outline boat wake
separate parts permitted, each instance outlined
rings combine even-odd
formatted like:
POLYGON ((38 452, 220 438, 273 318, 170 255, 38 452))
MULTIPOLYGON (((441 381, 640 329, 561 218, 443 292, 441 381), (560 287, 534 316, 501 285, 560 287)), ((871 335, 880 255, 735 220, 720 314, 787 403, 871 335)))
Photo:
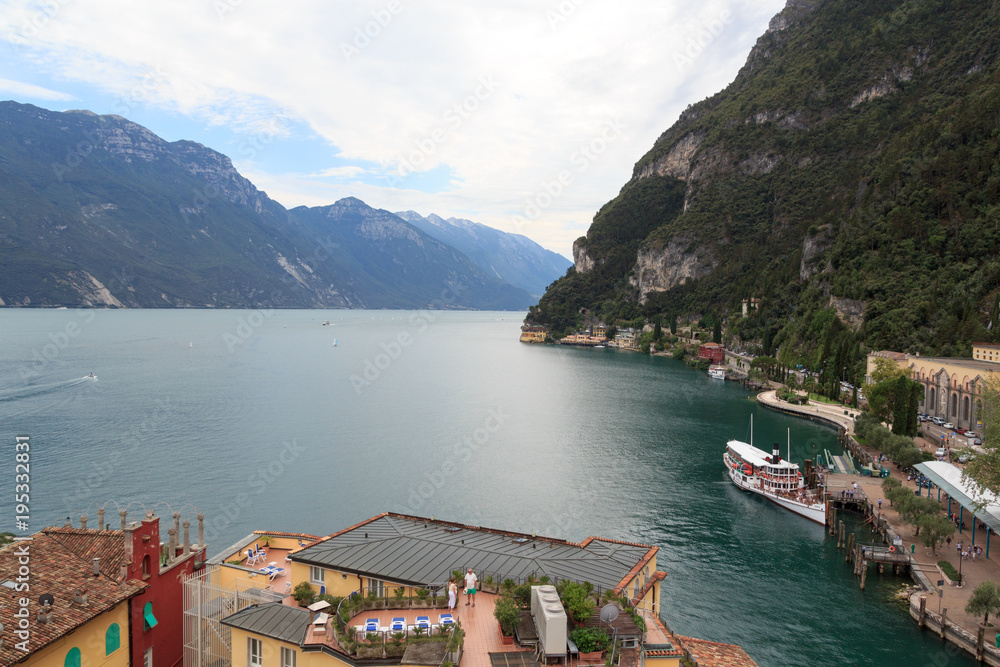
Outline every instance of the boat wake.
POLYGON ((91 375, 90 376, 57 382, 32 385, 13 389, 0 390, 0 403, 12 402, 60 392, 92 382, 96 382, 98 377, 91 375))

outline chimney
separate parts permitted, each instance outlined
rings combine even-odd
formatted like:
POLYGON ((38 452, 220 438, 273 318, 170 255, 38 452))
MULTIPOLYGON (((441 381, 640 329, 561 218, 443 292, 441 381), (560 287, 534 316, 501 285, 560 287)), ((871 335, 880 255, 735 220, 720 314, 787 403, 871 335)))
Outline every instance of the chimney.
POLYGON ((74 597, 74 603, 80 605, 86 605, 88 601, 86 589, 82 588, 76 591, 74 597))
POLYGON ((103 507, 97 510, 98 524, 98 530, 104 530, 106 526, 104 520, 105 515, 105 511, 103 507))
POLYGON ((185 520, 182 525, 183 525, 183 550, 182 555, 187 556, 190 552, 190 545, 189 532, 190 522, 189 520, 185 520))
POLYGON ((47 604, 41 606, 38 610, 38 622, 42 624, 46 624, 50 621, 51 613, 51 606, 47 604))
POLYGON ((197 516, 198 526, 198 546, 203 549, 205 547, 204 534, 204 514, 198 512, 197 516))
POLYGON ((72 519, 68 516, 67 516, 65 524, 64 523, 64 528, 73 528, 71 520, 72 519))
POLYGON ((87 530, 87 526, 88 518, 87 514, 82 514, 80 517, 80 526, 82 530, 87 530))
POLYGON ((181 512, 173 512, 172 515, 174 522, 173 528, 174 530, 174 539, 172 545, 171 560, 176 556, 176 548, 180 546, 181 529, 180 524, 181 512))
POLYGON ((100 576, 100 557, 93 557, 93 569, 95 577, 100 576))
POLYGON ((119 513, 121 521, 121 530, 126 530, 126 524, 127 510, 120 510, 119 513))
POLYGON ((169 539, 168 542, 168 560, 173 561, 176 555, 177 537, 177 529, 171 526, 168 530, 169 539))
POLYGON ((780 447, 778 443, 773 444, 772 452, 771 463, 776 464, 781 461, 780 451, 780 447))

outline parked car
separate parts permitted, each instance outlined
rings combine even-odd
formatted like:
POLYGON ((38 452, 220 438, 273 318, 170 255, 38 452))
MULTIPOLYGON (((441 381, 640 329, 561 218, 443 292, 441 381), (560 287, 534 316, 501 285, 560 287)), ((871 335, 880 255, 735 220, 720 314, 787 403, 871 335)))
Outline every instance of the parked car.
POLYGON ((973 445, 977 446, 981 446, 982 444, 982 439, 978 437, 977 437, 972 440, 973 445))
POLYGON ((968 438, 975 438, 977 437, 975 433, 974 432, 970 430, 966 430, 965 432, 964 430, 964 435, 968 438))
POLYGON ((965 453, 961 455, 957 458, 959 463, 965 463, 974 459, 975 455, 965 453))
POLYGON ((953 424, 949 422, 947 422, 943 424, 943 428, 947 430, 952 430, 955 428, 953 424))
POLYGON ((962 435, 966 434, 966 430, 964 428, 958 427, 960 428, 955 429, 958 434, 962 435))
POLYGON ((937 417, 933 417, 931 420, 934 424, 938 425, 942 425, 944 422, 941 418, 937 417))
POLYGON ((943 459, 946 454, 946 449, 942 447, 943 448, 938 448, 935 452, 935 457, 939 459, 943 459))

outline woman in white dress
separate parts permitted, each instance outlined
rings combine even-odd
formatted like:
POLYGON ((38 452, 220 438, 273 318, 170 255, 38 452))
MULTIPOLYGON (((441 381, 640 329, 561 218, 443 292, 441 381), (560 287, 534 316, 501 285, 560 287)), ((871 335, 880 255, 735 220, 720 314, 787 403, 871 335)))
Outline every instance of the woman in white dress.
POLYGON ((457 602, 457 585, 453 576, 449 579, 448 588, 448 605, 449 611, 454 612, 457 602))

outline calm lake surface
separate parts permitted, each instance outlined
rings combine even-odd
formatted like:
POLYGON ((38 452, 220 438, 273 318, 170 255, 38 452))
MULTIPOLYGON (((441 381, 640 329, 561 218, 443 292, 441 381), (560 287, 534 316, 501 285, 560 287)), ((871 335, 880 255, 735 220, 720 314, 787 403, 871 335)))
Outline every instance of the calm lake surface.
MULTIPOLYGON (((13 486, 15 436, 31 436, 31 530, 88 514, 94 527, 97 507, 107 505, 106 521, 117 527, 119 506, 136 518, 150 508, 164 518, 173 510, 205 513, 210 555, 256 529, 328 534, 386 510, 579 540, 592 535, 658 545, 658 567, 666 572, 661 615, 676 632, 741 645, 762 665, 971 665, 973 661, 950 654, 909 620, 904 607, 887 601, 904 579, 870 573, 864 594, 823 528, 731 486, 721 457, 727 438, 746 439, 752 413, 755 445, 784 444, 790 428, 793 460, 800 461, 825 448, 838 451, 833 429, 763 410, 734 384, 714 381, 674 360, 616 351, 521 345, 517 340, 523 314, 377 311, 133 311, 0 309, 0 433, 13 486)), ((1 530, 14 530, 12 493, 0 500, 1 530)))

